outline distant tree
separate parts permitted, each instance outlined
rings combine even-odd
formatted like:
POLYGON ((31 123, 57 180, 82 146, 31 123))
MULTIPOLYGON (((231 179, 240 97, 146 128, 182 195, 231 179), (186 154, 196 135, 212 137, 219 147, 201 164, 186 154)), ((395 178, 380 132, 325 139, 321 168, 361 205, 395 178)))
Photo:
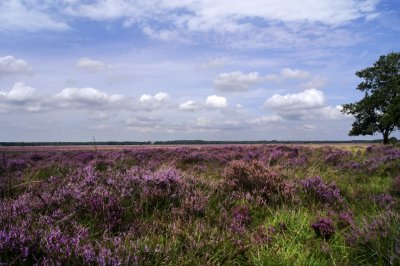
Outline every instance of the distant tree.
POLYGON ((357 120, 352 124, 352 128, 349 133, 350 136, 367 135, 372 135, 378 132, 382 134, 384 144, 388 144, 390 134, 394 131, 400 129, 400 53, 393 52, 386 55, 380 56, 379 60, 374 63, 372 67, 369 67, 357 72, 356 75, 365 80, 358 85, 357 89, 365 93, 364 98, 360 101, 343 105, 342 113, 350 114, 354 116, 357 120))

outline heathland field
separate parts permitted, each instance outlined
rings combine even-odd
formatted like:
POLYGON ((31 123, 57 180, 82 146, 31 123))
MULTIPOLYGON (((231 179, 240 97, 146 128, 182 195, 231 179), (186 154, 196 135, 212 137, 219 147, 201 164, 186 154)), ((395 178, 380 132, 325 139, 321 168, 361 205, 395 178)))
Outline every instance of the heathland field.
POLYGON ((50 148, 6 150, 0 153, 0 264, 15 265, 265 265, 400 265, 400 147, 385 145, 300 146, 284 145, 217 145, 213 146, 127 147, 112 150, 96 149, 89 150, 50 148))

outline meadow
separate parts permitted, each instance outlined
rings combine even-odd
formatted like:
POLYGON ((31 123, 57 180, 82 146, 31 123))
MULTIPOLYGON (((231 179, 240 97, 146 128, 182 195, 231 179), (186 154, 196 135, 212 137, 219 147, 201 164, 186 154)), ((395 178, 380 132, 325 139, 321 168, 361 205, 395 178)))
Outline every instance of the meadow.
POLYGON ((273 265, 400 265, 400 148, 395 146, 371 145, 303 146, 287 145, 207 145, 202 146, 142 147, 127 147, 109 150, 93 148, 92 150, 43 148, 39 149, 3 150, 0 154, 0 264, 11 265, 273 265))

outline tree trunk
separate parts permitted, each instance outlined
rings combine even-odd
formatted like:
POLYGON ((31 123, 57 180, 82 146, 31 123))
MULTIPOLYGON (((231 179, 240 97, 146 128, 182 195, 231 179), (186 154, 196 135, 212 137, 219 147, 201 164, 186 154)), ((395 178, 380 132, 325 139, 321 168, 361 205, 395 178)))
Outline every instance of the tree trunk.
POLYGON ((383 144, 385 145, 389 144, 389 133, 387 132, 383 132, 383 144))

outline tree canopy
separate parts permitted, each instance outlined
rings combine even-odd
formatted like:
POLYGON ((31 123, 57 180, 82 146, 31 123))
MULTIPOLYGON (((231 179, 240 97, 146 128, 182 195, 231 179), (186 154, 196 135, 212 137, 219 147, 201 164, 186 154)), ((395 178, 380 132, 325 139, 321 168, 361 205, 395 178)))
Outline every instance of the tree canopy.
POLYGON ((375 62, 372 66, 356 72, 356 75, 365 80, 358 84, 357 89, 365 93, 364 98, 357 102, 344 104, 342 112, 353 115, 356 119, 349 133, 350 136, 365 135, 372 135, 376 133, 381 133, 385 144, 389 144, 389 135, 394 131, 400 128, 400 53, 393 52, 386 55, 380 56, 379 60, 375 62))

